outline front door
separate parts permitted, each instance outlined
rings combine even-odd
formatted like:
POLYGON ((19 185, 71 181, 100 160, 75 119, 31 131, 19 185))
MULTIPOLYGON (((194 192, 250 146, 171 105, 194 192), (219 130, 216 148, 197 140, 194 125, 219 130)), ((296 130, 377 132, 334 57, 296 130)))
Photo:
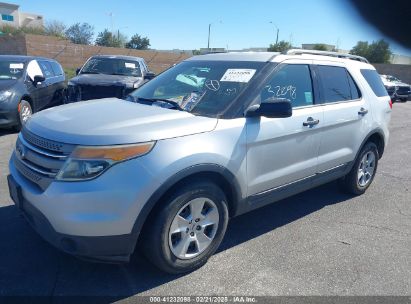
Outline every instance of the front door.
POLYGON ((293 108, 292 116, 288 118, 247 118, 247 164, 248 196, 253 195, 298 181, 313 176, 316 172, 318 151, 319 147, 321 125, 323 121, 323 107, 316 105, 310 66, 311 61, 305 60, 291 60, 284 63, 270 76, 259 97, 262 101, 271 97, 280 98, 286 98, 291 101, 293 108))

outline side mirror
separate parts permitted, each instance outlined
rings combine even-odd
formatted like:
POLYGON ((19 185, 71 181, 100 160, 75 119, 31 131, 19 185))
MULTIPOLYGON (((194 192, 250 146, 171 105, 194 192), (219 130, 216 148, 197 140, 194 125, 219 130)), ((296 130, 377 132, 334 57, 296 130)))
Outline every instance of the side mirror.
POLYGON ((37 84, 45 81, 45 77, 40 75, 35 75, 33 80, 34 84, 37 84))
POLYGON ((144 79, 146 80, 150 80, 156 77, 156 74, 153 72, 150 71, 148 72, 144 75, 144 79))
POLYGON ((269 118, 284 118, 292 116, 292 106, 290 100, 283 98, 268 98, 262 102, 258 105, 254 105, 247 109, 245 116, 248 117, 259 117, 263 116, 269 118))
POLYGON ((78 75, 81 69, 79 68, 77 68, 76 71, 76 75, 78 75))

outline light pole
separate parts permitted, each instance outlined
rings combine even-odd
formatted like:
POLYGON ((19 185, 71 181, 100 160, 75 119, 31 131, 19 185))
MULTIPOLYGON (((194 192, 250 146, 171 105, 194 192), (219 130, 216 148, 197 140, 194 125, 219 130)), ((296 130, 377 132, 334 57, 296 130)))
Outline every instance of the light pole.
MULTIPOLYGON (((212 24, 215 24, 213 23, 209 23, 208 32, 208 40, 207 49, 210 50, 210 44, 211 28, 212 24)), ((221 19, 219 22, 220 23, 222 23, 221 19)))
POLYGON ((210 47, 210 41, 211 27, 212 24, 210 22, 208 29, 208 43, 207 48, 209 51, 210 47))
POLYGON ((276 30, 276 31, 274 29, 274 32, 276 32, 276 40, 276 44, 278 44, 279 34, 279 29, 272 21, 268 22, 271 23, 273 25, 276 30))

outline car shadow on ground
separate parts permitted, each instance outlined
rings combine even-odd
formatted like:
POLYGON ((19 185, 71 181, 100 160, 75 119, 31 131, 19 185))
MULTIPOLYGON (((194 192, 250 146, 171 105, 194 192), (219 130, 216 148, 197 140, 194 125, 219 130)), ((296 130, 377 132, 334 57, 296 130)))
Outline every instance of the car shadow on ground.
MULTIPOLYGON (((86 303, 91 299, 86 296, 93 296, 92 301, 100 303, 109 303, 132 296, 177 279, 182 276, 164 274, 159 271, 137 252, 133 255, 131 264, 119 265, 99 264, 82 261, 60 252, 44 241, 30 228, 15 206, 0 207, 0 295, 49 296, 82 296, 86 303)), ((224 240, 217 253, 226 250, 257 237, 265 233, 290 223, 327 206, 345 201, 353 197, 338 191, 336 183, 334 182, 308 191, 233 219, 230 223, 224 240)))

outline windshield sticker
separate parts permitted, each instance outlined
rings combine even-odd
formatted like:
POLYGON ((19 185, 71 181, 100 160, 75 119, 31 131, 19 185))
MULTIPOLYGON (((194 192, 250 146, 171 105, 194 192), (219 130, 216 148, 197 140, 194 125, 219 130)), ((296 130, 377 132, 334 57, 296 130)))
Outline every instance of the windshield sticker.
POLYGON ((219 90, 220 88, 220 84, 218 80, 206 80, 205 84, 206 88, 212 91, 214 91, 214 92, 219 90))
POLYGON ((24 67, 23 63, 10 63, 10 67, 8 68, 13 69, 23 69, 24 67))
POLYGON ((125 62, 125 67, 128 68, 135 69, 136 67, 135 63, 133 63, 125 62))
POLYGON ((228 69, 222 77, 220 81, 233 82, 235 82, 248 83, 254 75, 256 71, 255 69, 228 69))

